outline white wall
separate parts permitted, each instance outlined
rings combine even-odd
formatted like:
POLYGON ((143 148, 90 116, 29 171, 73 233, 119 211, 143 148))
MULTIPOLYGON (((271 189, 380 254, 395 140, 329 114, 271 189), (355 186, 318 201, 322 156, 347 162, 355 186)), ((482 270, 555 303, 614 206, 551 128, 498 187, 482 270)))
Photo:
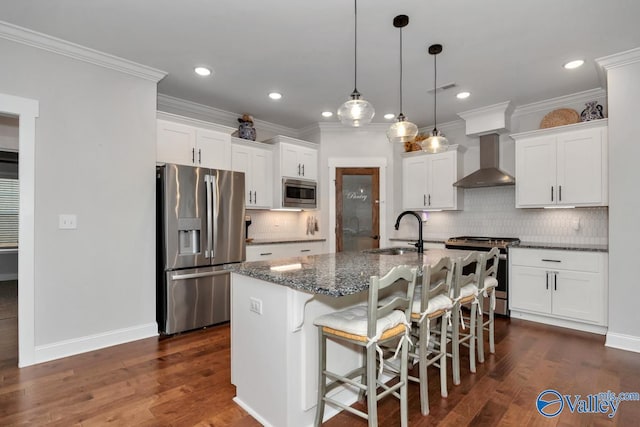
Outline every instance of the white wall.
POLYGON ((39 101, 40 115, 36 121, 35 174, 35 345, 45 353, 56 356, 52 347, 73 343, 76 350, 82 351, 82 341, 124 330, 133 331, 132 336, 148 335, 155 324, 155 139, 156 83, 143 79, 0 38, 0 55, 3 59, 0 69, 0 92, 39 101), (71 213, 78 215, 78 230, 58 230, 58 214, 71 213))
MULTIPOLYGON (((323 213, 320 229, 327 230, 326 235, 328 241, 332 240, 329 213, 330 199, 330 189, 336 176, 330 176, 329 163, 331 159, 354 158, 354 165, 359 165, 367 159, 383 158, 387 160, 386 173, 387 181, 380 184, 386 191, 386 199, 381 198, 380 203, 381 217, 383 209, 388 223, 394 211, 394 206, 399 193, 394 191, 394 187, 397 182, 395 176, 400 168, 392 162, 394 150, 400 149, 398 145, 390 144, 386 136, 387 125, 371 125, 361 128, 348 128, 338 124, 323 124, 320 128, 321 133, 319 147, 319 162, 320 208, 323 213)), ((379 245, 384 246, 388 245, 388 241, 381 241, 379 245)), ((381 229, 386 225, 381 221, 380 225, 381 229)), ((332 253, 336 248, 329 247, 332 253)))
POLYGON ((619 58, 606 61, 609 65, 607 75, 608 82, 609 122, 609 201, 609 291, 609 331, 607 335, 607 345, 629 349, 640 352, 640 311, 637 306, 640 298, 637 264, 640 259, 638 216, 640 209, 638 186, 640 182, 640 169, 637 164, 640 157, 640 145, 638 141, 640 133, 640 122, 637 117, 638 103, 640 96, 640 48, 628 55, 621 54, 619 58))

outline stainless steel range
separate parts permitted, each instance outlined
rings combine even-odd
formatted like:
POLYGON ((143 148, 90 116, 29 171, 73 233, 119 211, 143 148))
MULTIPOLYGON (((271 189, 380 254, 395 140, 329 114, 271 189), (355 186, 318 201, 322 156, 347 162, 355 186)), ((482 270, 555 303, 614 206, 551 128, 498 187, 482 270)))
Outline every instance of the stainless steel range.
MULTIPOLYGON (((484 251, 488 251, 494 247, 498 247, 500 252, 497 278, 498 282, 498 286, 496 289, 496 302, 495 313, 500 315, 509 316, 508 298, 508 288, 509 290, 508 280, 509 276, 508 271, 508 247, 519 243, 521 239, 509 237, 489 237, 463 236, 449 238, 445 243, 446 248, 451 249, 458 249, 484 251)), ((484 299, 485 304, 484 311, 488 311, 488 299, 484 299)), ((474 268, 472 265, 468 267, 474 268)))

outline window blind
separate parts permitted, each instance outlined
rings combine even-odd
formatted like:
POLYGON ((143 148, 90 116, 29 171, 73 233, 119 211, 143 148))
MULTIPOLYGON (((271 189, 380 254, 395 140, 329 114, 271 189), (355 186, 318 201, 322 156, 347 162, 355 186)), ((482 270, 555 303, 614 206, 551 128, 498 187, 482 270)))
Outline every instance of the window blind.
POLYGON ((19 181, 16 179, 10 179, 0 178, 0 244, 18 244, 18 229, 19 207, 19 181))

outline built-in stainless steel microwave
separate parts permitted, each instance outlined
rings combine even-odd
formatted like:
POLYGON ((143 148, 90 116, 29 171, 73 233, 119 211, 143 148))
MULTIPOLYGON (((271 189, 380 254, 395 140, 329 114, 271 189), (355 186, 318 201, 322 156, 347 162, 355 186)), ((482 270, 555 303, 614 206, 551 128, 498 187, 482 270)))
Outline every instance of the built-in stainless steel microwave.
POLYGON ((290 208, 313 209, 317 207, 317 181, 283 178, 282 196, 282 206, 290 208))

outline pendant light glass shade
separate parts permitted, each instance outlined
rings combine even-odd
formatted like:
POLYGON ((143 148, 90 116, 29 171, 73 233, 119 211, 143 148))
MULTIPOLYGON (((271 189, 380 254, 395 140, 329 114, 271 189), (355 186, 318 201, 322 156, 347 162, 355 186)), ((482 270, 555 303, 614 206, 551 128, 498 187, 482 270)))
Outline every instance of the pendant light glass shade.
POLYGON ((375 111, 372 105, 367 101, 360 98, 360 94, 355 91, 351 94, 351 99, 342 104, 337 111, 337 115, 342 124, 354 127, 358 127, 370 123, 375 114, 375 111))
POLYGON ((429 137, 420 143, 423 151, 430 153, 438 153, 443 152, 448 150, 449 143, 446 137, 435 129, 431 132, 429 137))
POLYGON ((398 117, 396 122, 391 125, 387 131, 387 137, 391 143, 397 142, 402 143, 412 141, 414 140, 418 133, 418 127, 413 123, 405 119, 404 115, 400 114, 398 117))
POLYGON ((436 56, 442 52, 442 45, 438 44, 429 46, 428 51, 434 58, 434 128, 427 139, 424 140, 420 143, 423 151, 430 153, 436 153, 443 152, 448 150, 449 142, 437 129, 436 123, 437 101, 437 71, 436 56))
POLYGON ((354 89, 349 100, 344 103, 338 108, 337 115, 342 124, 354 127, 358 127, 370 123, 376 113, 371 103, 361 98, 360 94, 357 90, 357 0, 354 0, 354 30, 355 35, 354 40, 354 89))
POLYGON ((408 25, 409 19, 407 15, 399 15, 394 18, 393 22, 393 26, 400 29, 400 112, 395 123, 391 125, 387 131, 387 137, 391 143, 397 142, 402 143, 414 140, 418 133, 418 128, 414 123, 407 121, 402 111, 402 79, 403 75, 402 70, 403 63, 402 58, 402 28, 408 25))

